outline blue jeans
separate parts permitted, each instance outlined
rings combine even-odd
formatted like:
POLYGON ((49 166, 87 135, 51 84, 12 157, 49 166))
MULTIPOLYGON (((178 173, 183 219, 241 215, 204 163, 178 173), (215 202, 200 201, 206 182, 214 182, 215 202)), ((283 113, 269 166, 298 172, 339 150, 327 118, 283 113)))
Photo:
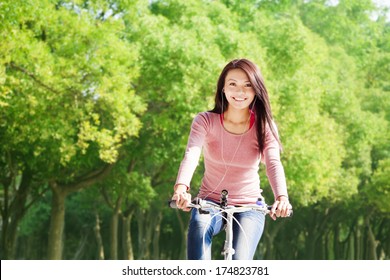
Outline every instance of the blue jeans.
MULTIPOLYGON (((189 260, 207 260, 211 259, 211 252, 212 238, 224 229, 224 220, 222 216, 222 213, 217 210, 213 209, 210 210, 210 214, 199 214, 198 209, 192 209, 187 241, 187 256, 189 260)), ((233 220, 233 248, 235 249, 235 253, 233 256, 233 260, 248 260, 253 259, 255 251, 263 232, 265 220, 265 215, 258 211, 252 210, 247 212, 235 213, 234 216, 236 220, 233 220), (237 220, 241 226, 237 225, 237 220)))

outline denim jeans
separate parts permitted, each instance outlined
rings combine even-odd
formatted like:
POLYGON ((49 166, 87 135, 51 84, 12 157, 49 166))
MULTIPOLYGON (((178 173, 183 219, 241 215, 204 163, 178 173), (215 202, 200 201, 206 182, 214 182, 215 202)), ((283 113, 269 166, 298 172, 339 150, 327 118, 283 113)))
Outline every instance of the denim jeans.
MULTIPOLYGON (((198 209, 192 209, 187 241, 187 256, 189 260, 207 260, 211 259, 211 253, 212 237, 224 230, 224 219, 221 212, 215 209, 211 209, 209 214, 199 214, 198 209)), ((235 249, 235 253, 233 256, 233 260, 248 260, 253 259, 255 251, 263 232, 265 220, 265 215, 258 211, 253 210, 245 212, 237 213, 234 214, 233 227, 233 248, 235 249), (237 224, 237 220, 241 226, 241 227, 237 224)))

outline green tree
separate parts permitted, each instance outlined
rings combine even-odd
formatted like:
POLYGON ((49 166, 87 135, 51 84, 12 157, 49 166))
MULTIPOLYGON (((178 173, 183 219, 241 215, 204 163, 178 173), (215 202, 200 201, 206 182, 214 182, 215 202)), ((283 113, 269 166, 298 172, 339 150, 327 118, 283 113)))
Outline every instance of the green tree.
MULTIPOLYGON (((141 126, 138 116, 146 107, 134 93, 131 83, 138 77, 137 56, 137 47, 124 40, 122 34, 124 27, 122 20, 114 17, 102 17, 99 13, 99 1, 89 7, 53 1, 9 1, 0 6, 1 14, 6 13, 10 15, 2 24, 1 34, 4 40, 1 46, 1 62, 3 75, 1 80, 2 104, 2 118, 1 133, 2 157, 8 167, 17 166, 16 175, 32 172, 32 181, 48 183, 53 194, 48 259, 61 259, 65 206, 65 199, 68 194, 89 186, 107 174, 117 160, 121 145, 130 137, 136 135, 141 126)), ((5 194, 10 197, 19 195, 17 191, 5 194)), ((2 209, 10 209, 8 205, 4 205, 2 209)), ((21 206, 26 204, 20 201, 21 206)))

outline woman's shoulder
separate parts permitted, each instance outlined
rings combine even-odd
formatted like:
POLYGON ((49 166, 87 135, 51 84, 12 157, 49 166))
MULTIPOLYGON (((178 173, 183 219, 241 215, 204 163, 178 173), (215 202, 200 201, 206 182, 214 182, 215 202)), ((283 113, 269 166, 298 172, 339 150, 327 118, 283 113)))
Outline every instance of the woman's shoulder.
POLYGON ((219 114, 208 111, 198 113, 195 117, 194 120, 203 120, 208 122, 212 122, 219 119, 219 114))
POLYGON ((197 114, 194 118, 193 123, 193 125, 200 125, 208 129, 214 126, 214 124, 219 118, 219 114, 213 113, 214 112, 204 111, 206 112, 201 112, 197 114))

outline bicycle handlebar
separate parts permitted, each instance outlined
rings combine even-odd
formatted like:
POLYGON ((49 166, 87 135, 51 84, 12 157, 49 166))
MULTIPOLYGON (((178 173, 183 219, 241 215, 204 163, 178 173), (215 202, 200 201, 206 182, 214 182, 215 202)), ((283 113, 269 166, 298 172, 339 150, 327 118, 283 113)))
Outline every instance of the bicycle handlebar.
MULTIPOLYGON (((212 208, 224 211, 230 210, 233 212, 238 212, 242 211, 251 210, 261 211, 265 213, 265 214, 269 214, 270 210, 272 209, 272 205, 267 205, 263 203, 259 205, 259 204, 240 205, 236 206, 225 206, 226 202, 225 200, 221 200, 221 206, 216 203, 210 202, 197 197, 191 201, 192 202, 187 205, 188 208, 194 208, 199 209, 200 212, 206 214, 209 212, 205 210, 212 208)), ((172 200, 168 202, 169 207, 172 208, 176 209, 177 208, 176 201, 172 200)), ((291 208, 287 217, 291 217, 293 215, 293 211, 291 208)))
MULTIPOLYGON (((206 208, 206 206, 210 206, 207 208, 220 207, 218 204, 207 201, 200 198, 196 197, 186 206, 189 208, 198 208, 196 209, 202 208, 206 208)), ((172 208, 177 209, 176 200, 172 200, 168 202, 169 207, 172 208)))

